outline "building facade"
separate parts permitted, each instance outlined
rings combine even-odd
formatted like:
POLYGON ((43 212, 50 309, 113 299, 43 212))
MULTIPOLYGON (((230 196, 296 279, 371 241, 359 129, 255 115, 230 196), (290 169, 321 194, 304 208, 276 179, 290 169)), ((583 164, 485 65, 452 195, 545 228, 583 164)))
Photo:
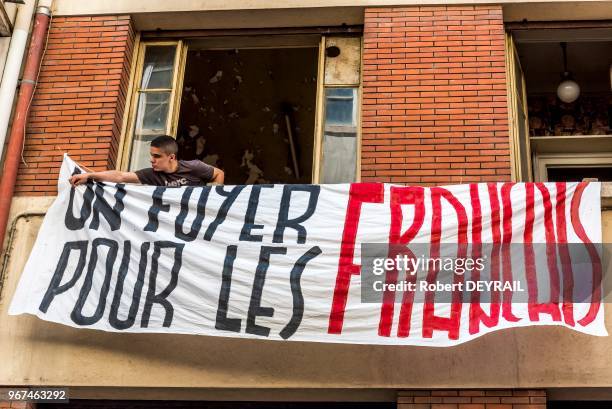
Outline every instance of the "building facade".
MULTIPOLYGON (((64 152, 91 170, 136 169, 146 166, 148 141, 163 133, 177 138, 182 158, 197 158, 224 169, 229 184, 373 182, 426 185, 515 181, 612 180, 612 1, 480 2, 299 0, 288 4, 275 1, 93 1, 54 0, 35 90, 29 109, 4 246, 0 288, 0 386, 69 386, 73 407, 126 407, 148 399, 152 407, 226 407, 231 405, 304 406, 431 408, 592 407, 594 401, 612 401, 612 341, 552 327, 538 327, 504 330, 452 348, 395 347, 272 342, 174 335, 112 334, 57 326, 31 317, 6 315, 9 303, 45 212, 57 192, 56 181, 64 152), (571 71, 580 88, 580 99, 565 103, 556 95, 564 71, 571 71)), ((612 188, 606 183, 602 191, 604 242, 612 240, 612 188)))

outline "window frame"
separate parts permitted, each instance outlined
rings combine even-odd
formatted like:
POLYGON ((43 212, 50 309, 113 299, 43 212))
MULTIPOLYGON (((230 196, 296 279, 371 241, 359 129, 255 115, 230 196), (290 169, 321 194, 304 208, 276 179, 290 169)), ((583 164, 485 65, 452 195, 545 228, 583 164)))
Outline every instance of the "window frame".
POLYGON ((605 167, 612 166, 612 153, 570 153, 542 154, 534 155, 535 182, 548 182, 548 167, 563 168, 586 167, 605 167))
MULTIPOLYGON (((130 78, 125 105, 125 113, 122 128, 116 170, 128 170, 131 159, 137 115, 139 95, 142 91, 140 87, 142 79, 145 55, 147 47, 158 46, 176 45, 175 68, 173 75, 173 86, 170 101, 168 121, 166 125, 166 133, 176 139, 185 72, 189 38, 185 37, 175 40, 144 37, 139 31, 137 35, 132 59, 134 63, 131 68, 130 78)), ((346 37, 346 35, 320 35, 319 45, 314 125, 313 159, 311 184, 320 184, 323 157, 322 146, 325 123, 325 88, 356 88, 356 94, 356 159, 355 182, 361 182, 362 119, 363 87, 363 36, 360 32, 358 37, 353 34, 349 36, 359 38, 359 74, 357 78, 358 82, 325 84, 325 52, 327 39, 346 37)))
POLYGON ((128 170, 131 160, 139 103, 139 98, 142 93, 170 92, 167 123, 164 131, 166 135, 176 138, 182 93, 188 46, 184 40, 154 41, 141 40, 139 35, 135 44, 134 63, 130 75, 131 79, 125 108, 127 113, 123 126, 121 147, 117 163, 118 170, 128 170), (155 47, 158 46, 175 46, 176 50, 174 58, 173 74, 171 88, 148 89, 144 90, 140 88, 143 74, 145 55, 148 47, 155 47))
POLYGON ((533 180, 534 166, 532 166, 532 155, 530 143, 529 126, 529 120, 527 102, 526 82, 513 36, 511 32, 506 32, 505 44, 506 52, 506 80, 508 99, 508 114, 509 134, 511 165, 511 180, 517 182, 529 182, 533 180), (524 135, 520 134, 519 116, 516 108, 521 108, 525 119, 524 127, 525 131, 524 135), (525 144, 525 155, 521 155, 521 142, 525 144), (527 173, 527 180, 523 180, 523 173, 527 173), (521 89, 517 90, 519 79, 521 84, 521 89), (519 72, 515 72, 518 65, 519 72))
POLYGON ((321 175, 323 160, 323 141, 325 129, 326 103, 326 89, 331 88, 354 88, 357 94, 355 99, 356 109, 354 113, 355 117, 356 143, 355 183, 361 182, 361 166, 362 132, 363 64, 363 35, 354 38, 359 38, 360 49, 359 50, 359 75, 356 82, 336 82, 326 83, 325 71, 326 67, 325 61, 326 57, 325 53, 328 39, 342 38, 338 36, 326 36, 322 36, 319 51, 319 68, 317 88, 317 115, 315 121, 315 139, 313 157, 313 167, 312 184, 319 184, 322 178, 321 175))

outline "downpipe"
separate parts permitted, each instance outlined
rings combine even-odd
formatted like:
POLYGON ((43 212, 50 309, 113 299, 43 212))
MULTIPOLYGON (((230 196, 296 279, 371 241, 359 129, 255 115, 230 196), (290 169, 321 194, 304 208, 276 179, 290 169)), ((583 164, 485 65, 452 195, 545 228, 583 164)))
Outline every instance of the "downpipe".
MULTIPOLYGON (((0 87, 2 77, 7 60, 9 50, 12 37, 12 31, 10 37, 4 37, 0 38, 0 87)), ((9 21, 13 30, 15 29, 17 12, 19 6, 13 3, 4 3, 4 7, 9 21)), ((32 16, 33 11, 30 11, 32 16)))
POLYGON ((35 0, 27 0, 25 4, 17 7, 17 13, 7 55, 0 85, 0 159, 2 158, 12 110, 14 105, 14 101, 18 86, 19 75, 20 75, 28 39, 33 16, 37 1, 35 0))

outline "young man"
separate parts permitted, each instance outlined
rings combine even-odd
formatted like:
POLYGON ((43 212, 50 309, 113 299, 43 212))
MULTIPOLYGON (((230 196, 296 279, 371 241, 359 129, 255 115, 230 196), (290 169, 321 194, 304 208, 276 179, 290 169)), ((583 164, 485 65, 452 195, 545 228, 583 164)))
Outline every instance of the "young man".
POLYGON ((89 179, 93 180, 120 183, 138 183, 150 185, 176 187, 205 185, 210 182, 224 184, 224 173, 219 169, 197 160, 186 161, 177 159, 178 146, 174 138, 167 136, 160 136, 151 141, 150 156, 151 168, 142 169, 135 172, 125 172, 112 170, 108 171, 85 173, 73 175, 70 179, 71 185, 75 186, 86 183, 89 179))

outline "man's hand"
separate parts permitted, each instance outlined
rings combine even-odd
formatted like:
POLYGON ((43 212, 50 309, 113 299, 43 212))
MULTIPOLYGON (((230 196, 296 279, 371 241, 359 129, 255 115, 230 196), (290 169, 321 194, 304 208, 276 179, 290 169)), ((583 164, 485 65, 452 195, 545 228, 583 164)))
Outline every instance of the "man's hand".
POLYGON ((213 167, 213 177, 211 181, 210 182, 214 184, 218 184, 220 185, 224 184, 224 172, 220 169, 213 167))
POLYGON ((70 177, 69 181, 72 186, 74 187, 87 183, 88 180, 90 175, 89 173, 84 173, 80 174, 76 174, 70 177))

